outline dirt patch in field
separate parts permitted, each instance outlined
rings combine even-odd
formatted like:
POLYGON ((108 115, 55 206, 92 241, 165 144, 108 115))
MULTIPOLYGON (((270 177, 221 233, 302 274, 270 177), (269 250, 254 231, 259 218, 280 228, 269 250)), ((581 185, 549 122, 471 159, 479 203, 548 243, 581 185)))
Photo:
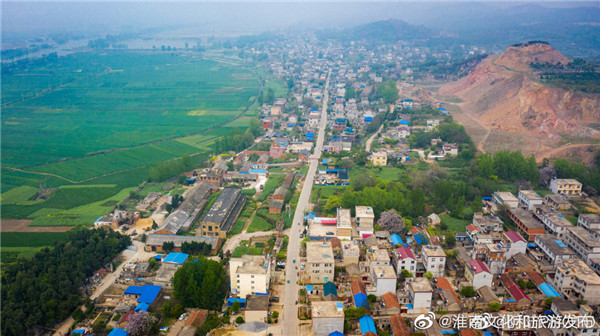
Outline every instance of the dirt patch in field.
POLYGON ((8 220, 2 220, 0 223, 0 231, 3 232, 65 232, 71 230, 74 226, 60 226, 32 227, 28 226, 33 220, 14 220, 10 219, 8 220))

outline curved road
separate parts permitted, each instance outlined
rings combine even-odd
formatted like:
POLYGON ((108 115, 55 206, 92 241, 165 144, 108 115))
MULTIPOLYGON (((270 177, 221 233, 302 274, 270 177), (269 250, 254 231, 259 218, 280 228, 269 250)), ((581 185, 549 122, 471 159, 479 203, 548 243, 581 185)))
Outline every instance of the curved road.
POLYGON ((303 226, 304 212, 309 201, 312 188, 314 184, 314 178, 322 152, 324 141, 324 135, 327 122, 327 108, 329 97, 329 85, 331 70, 329 70, 324 89, 323 103, 319 128, 316 145, 313 154, 310 159, 309 167, 295 212, 291 229, 289 235, 289 241, 287 253, 286 278, 284 302, 283 323, 283 335, 290 336, 298 334, 298 309, 297 304, 299 287, 297 273, 294 266, 299 264, 300 233, 303 226), (295 265, 292 260, 296 260, 295 265))

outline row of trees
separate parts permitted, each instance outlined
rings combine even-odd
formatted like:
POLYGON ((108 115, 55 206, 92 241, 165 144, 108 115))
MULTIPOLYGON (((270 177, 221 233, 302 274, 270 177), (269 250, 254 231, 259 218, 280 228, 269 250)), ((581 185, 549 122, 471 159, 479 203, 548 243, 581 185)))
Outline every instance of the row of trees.
POLYGON ((253 145, 255 138, 263 133, 263 128, 260 122, 256 119, 252 119, 249 126, 245 132, 241 130, 236 128, 232 129, 228 135, 220 137, 216 141, 214 147, 217 153, 223 153, 229 151, 240 151, 245 149, 253 145))
POLYGON ((130 238, 110 230, 98 229, 75 228, 67 233, 68 242, 55 242, 52 248, 44 248, 31 259, 20 258, 14 263, 7 265, 3 265, 1 293, 2 297, 2 335, 29 335, 38 334, 49 325, 65 319, 82 303, 80 288, 85 284, 85 280, 95 272, 110 262, 127 246, 131 244, 130 238))
POLYGON ((160 162, 155 166, 149 169, 149 179, 152 181, 163 181, 170 178, 176 176, 181 173, 192 169, 195 165, 194 160, 188 155, 187 155, 177 160, 166 161, 164 162, 160 162))
POLYGON ((506 150, 502 150, 494 153, 493 155, 488 153, 480 155, 477 159, 477 167, 480 176, 487 178, 500 178, 507 181, 526 180, 530 182, 534 186, 538 186, 538 166, 534 156, 530 155, 529 157, 525 158, 520 151, 511 152, 506 150))

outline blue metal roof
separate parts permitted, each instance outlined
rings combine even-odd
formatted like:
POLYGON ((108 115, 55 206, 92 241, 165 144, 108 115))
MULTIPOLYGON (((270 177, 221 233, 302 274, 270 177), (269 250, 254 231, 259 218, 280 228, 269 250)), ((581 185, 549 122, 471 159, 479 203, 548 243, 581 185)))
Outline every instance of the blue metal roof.
POLYGON ((364 120, 366 122, 371 122, 373 121, 373 117, 365 117, 364 120))
POLYGON ((178 252, 171 252, 173 253, 169 253, 163 260, 163 263, 167 263, 182 264, 186 261, 189 256, 189 255, 184 253, 178 252))
POLYGON ((161 286, 151 285, 146 285, 142 286, 129 286, 124 292, 124 294, 135 295, 139 295, 137 302, 141 303, 145 303, 152 304, 160 292, 162 288, 161 286))
POLYGON ((539 289, 549 298, 558 297, 562 298, 561 296, 552 286, 545 282, 538 286, 539 289))
POLYGON ((354 300, 354 303, 355 307, 362 307, 369 308, 369 304, 368 299, 366 294, 362 293, 358 293, 353 296, 354 300))
POLYGON ((338 331, 335 331, 331 333, 330 332, 329 336, 344 336, 344 334, 338 331))
POLYGON ((312 291, 313 290, 313 286, 311 285, 306 285, 306 290, 308 291, 312 291))
POLYGON ((126 336, 129 334, 123 329, 119 328, 115 328, 107 335, 110 336, 126 336))
POLYGON ((228 298, 227 300, 228 306, 231 306, 235 301, 240 302, 241 307, 244 307, 246 299, 240 298, 228 298))
POLYGON ((427 244, 428 242, 424 235, 420 233, 414 235, 415 242, 419 245, 427 244))
POLYGON ((266 174, 267 170, 265 169, 251 169, 250 168, 249 173, 258 174, 266 174))
POLYGON ((326 296, 332 294, 332 295, 337 296, 337 290, 335 284, 330 281, 327 281, 323 286, 324 292, 324 296, 326 296))
POLYGON ((565 248, 563 247, 567 247, 563 242, 559 240, 555 240, 556 244, 559 246, 565 248))
POLYGON ((162 255, 156 255, 154 258, 155 260, 160 261, 162 257, 162 255))
POLYGON ((361 332, 361 334, 364 334, 368 332, 372 332, 376 334, 378 334, 377 333, 373 318, 367 315, 365 315, 360 318, 359 317, 359 321, 361 332))
POLYGON ((409 125, 409 121, 407 120, 400 120, 400 124, 403 125, 409 125))
POLYGON ((80 335, 84 333, 87 330, 85 329, 75 329, 77 330, 73 330, 72 333, 73 335, 73 333, 76 334, 80 334, 80 335))
POLYGON ((135 307, 134 311, 147 311, 149 307, 150 306, 146 303, 140 303, 135 307))
POLYGON ((390 236, 390 239, 393 245, 397 245, 398 244, 403 245, 404 243, 402 239, 398 234, 395 233, 390 236))
POLYGON ((322 160, 322 164, 324 165, 327 164, 328 160, 327 158, 326 158, 322 160))

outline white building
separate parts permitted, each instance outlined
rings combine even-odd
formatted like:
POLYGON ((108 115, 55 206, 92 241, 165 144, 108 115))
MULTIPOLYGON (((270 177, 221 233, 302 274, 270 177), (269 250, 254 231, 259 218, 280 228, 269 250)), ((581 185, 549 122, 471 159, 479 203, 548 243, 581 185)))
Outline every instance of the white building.
POLYGON ((430 284, 428 279, 424 278, 412 278, 407 280, 405 287, 405 290, 409 297, 410 301, 410 306, 408 306, 407 313, 410 314, 424 314, 431 311, 432 300, 432 296, 433 290, 430 284))
POLYGON ((372 207, 368 206, 355 206, 356 220, 356 224, 359 237, 363 237, 363 235, 369 234, 373 234, 374 221, 375 215, 372 207))
POLYGON ((367 261, 370 268, 372 268, 375 266, 386 266, 391 264, 390 261, 390 257, 386 249, 381 248, 377 247, 373 247, 367 251, 367 261))
POLYGON ((520 190, 518 196, 518 200, 520 205, 524 207, 528 210, 530 211, 534 210, 536 206, 541 206, 543 202, 543 198, 536 193, 535 191, 531 190, 520 190))
POLYGON ((395 293, 396 291, 397 276, 392 266, 388 265, 386 266, 375 266, 371 268, 371 275, 373 284, 376 288, 375 296, 379 296, 389 292, 395 293))
POLYGON ((583 227, 587 230, 592 233, 599 232, 600 230, 600 215, 596 214, 580 214, 578 218, 577 225, 583 227))
POLYGON ((564 238, 564 242, 584 261, 589 264, 594 260, 600 259, 600 240, 597 236, 590 234, 584 227, 570 227, 564 238))
POLYGON ((432 273, 434 278, 440 277, 444 276, 445 265, 447 256, 441 247, 432 245, 433 246, 423 246, 421 253, 422 255, 422 262, 426 270, 427 271, 432 273))
POLYGON ((352 240, 352 229, 351 214, 350 209, 337 208, 337 232, 339 240, 352 240))
POLYGON ((526 254, 527 244, 525 239, 519 234, 515 231, 508 231, 503 234, 502 247, 506 249, 504 256, 507 260, 508 259, 517 254, 520 253, 526 254))
POLYGON ((565 259, 567 264, 570 259, 576 258, 576 254, 561 241, 554 236, 549 234, 545 234, 543 235, 536 235, 534 243, 541 249, 545 256, 545 260, 549 262, 552 266, 556 267, 564 264, 565 259))
POLYGON ((392 252, 394 263, 396 266, 396 270, 399 277, 402 271, 402 270, 406 270, 410 272, 414 275, 416 270, 417 262, 415 257, 413 253, 407 246, 402 246, 392 252))
POLYGON ((492 287, 493 276, 486 264, 479 260, 472 260, 466 265, 465 272, 465 278, 471 282, 475 290, 477 290, 484 286, 492 287))
POLYGON ((518 203, 519 203, 518 199, 512 193, 508 192, 503 192, 497 191, 492 194, 492 201, 498 205, 502 204, 506 204, 509 208, 513 209, 518 207, 518 203))
POLYGON ((270 264, 268 259, 264 256, 245 255, 240 258, 231 258, 229 262, 230 272, 230 279, 231 293, 241 298, 246 298, 247 295, 258 293, 268 293, 270 278, 270 264))
POLYGON ((542 216, 542 221, 544 224, 547 232, 554 234, 557 238, 562 239, 565 234, 567 233, 567 229, 573 227, 572 223, 560 214, 554 212, 550 212, 542 216))
POLYGON ((312 329, 316 336, 327 336, 336 331, 342 333, 344 332, 344 313, 343 309, 344 307, 343 302, 337 301, 311 301, 312 315, 312 329))
POLYGON ((334 263, 333 250, 331 244, 324 242, 307 242, 306 248, 307 258, 307 273, 310 279, 310 283, 325 283, 334 279, 334 263))
POLYGON ((600 305, 600 277, 588 266, 580 259, 575 258, 556 268, 556 273, 553 280, 553 286, 563 295, 565 299, 574 300, 585 300, 590 305, 600 305))

